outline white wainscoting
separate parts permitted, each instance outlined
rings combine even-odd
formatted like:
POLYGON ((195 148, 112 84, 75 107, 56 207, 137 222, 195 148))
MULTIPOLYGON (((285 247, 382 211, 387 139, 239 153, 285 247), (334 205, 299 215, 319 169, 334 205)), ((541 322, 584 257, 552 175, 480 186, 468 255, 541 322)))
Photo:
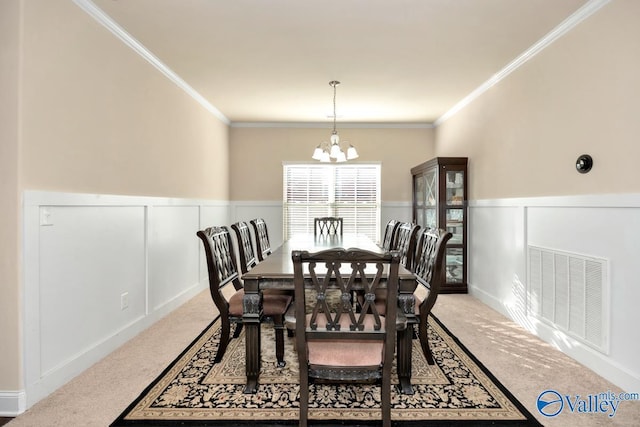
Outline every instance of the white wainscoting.
POLYGON ((200 241, 196 236, 197 230, 213 224, 229 224, 229 203, 203 200, 27 191, 24 195, 24 364, 25 391, 16 392, 16 397, 27 402, 14 406, 22 412, 205 288, 207 284, 207 272, 200 241))
MULTIPOLYGON (((469 208, 469 277, 470 293, 497 310, 510 317, 535 334, 558 348, 627 392, 637 392, 640 388, 640 366, 637 361, 640 350, 640 311, 637 306, 640 299, 640 207, 640 194, 621 194, 617 195, 577 196, 519 199, 484 200, 471 202, 469 208), (527 312, 527 249, 529 245, 543 248, 605 259, 609 262, 609 286, 610 292, 608 305, 609 327, 606 332, 609 344, 608 354, 597 351, 527 312)), ((584 393, 600 391, 576 390, 584 393)))
MULTIPOLYGON (((196 230, 206 227, 261 217, 267 221, 273 248, 282 244, 282 203, 278 201, 239 202, 27 191, 24 195, 24 326, 25 390, 2 393, 3 406, 22 412, 206 287, 207 272, 196 230), (127 292, 128 308, 121 310, 121 295, 127 292)), ((470 292, 487 304, 513 319, 626 391, 640 391, 640 369, 636 361, 640 350, 640 310, 636 309, 640 293, 640 194, 473 201, 469 208, 470 292), (528 315, 526 308, 528 245, 605 258, 610 261, 610 355, 603 355, 528 315)), ((382 226, 390 219, 411 220, 411 202, 387 202, 382 205, 381 220, 382 226)))
MULTIPOLYGON (((27 409, 202 290, 207 287, 207 267, 196 231, 211 225, 229 225, 233 222, 261 217, 268 223, 272 248, 282 244, 282 201, 236 202, 132 196, 26 191, 24 195, 24 367, 25 389, 0 395, 4 415, 15 415, 27 409)), ((381 216, 384 225, 389 218, 411 220, 411 204, 406 202, 383 203, 381 216)))

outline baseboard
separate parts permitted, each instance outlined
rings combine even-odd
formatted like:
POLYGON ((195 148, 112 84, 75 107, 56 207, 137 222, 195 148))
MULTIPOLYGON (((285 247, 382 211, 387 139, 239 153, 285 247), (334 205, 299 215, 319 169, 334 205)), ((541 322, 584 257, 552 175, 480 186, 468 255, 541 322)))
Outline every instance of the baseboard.
POLYGON ((0 391, 0 417, 14 417, 22 413, 26 410, 26 395, 25 391, 0 391))
MULTIPOLYGON (((475 286, 469 285, 469 293, 485 304, 517 323, 531 333, 554 347, 604 378, 611 382, 625 392, 634 393, 640 390, 640 377, 627 369, 621 366, 604 355, 576 340, 570 336, 522 312, 522 310, 511 307, 485 291, 475 286)), ((582 392, 605 392, 609 390, 585 390, 582 392)))

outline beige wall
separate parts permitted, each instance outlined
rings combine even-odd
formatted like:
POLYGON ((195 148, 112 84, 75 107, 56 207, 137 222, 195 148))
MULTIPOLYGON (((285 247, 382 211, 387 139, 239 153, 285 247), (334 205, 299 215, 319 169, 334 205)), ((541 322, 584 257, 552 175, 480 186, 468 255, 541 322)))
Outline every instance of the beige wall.
POLYGON ((228 126, 221 122, 69 0, 1 0, 0 5, 0 170, 0 218, 4 220, 0 235, 0 340, 2 347, 0 370, 0 390, 14 391, 22 389, 21 314, 21 198, 22 190, 47 190, 51 191, 213 199, 227 201, 229 197, 228 164, 228 126))
POLYGON ((61 191, 156 196, 196 197, 228 200, 227 161, 228 127, 220 121, 98 23, 70 1, 60 0, 27 0, 25 4, 25 17, 23 109, 24 188, 61 191))
MULTIPOLYGON (((253 200, 262 201, 271 201, 282 200, 282 162, 316 162, 310 158, 314 149, 321 141, 327 141, 332 131, 328 128, 255 128, 233 127, 231 131, 230 159, 231 163, 230 177, 231 189, 231 199, 235 201, 253 200)), ((381 196, 383 201, 411 201, 411 181, 410 168, 434 156, 433 129, 354 128, 343 128, 337 127, 342 141, 349 141, 356 147, 360 156, 357 161, 378 161, 382 163, 382 187, 381 196)))
POLYGON ((640 126, 638 100, 640 96, 640 25, 640 2, 629 0, 617 0, 608 4, 453 117, 436 129, 436 148, 439 156, 468 156, 470 160, 470 199, 635 192, 640 191, 640 169, 637 164, 640 154, 640 126), (585 152, 594 157, 594 169, 586 175, 575 172, 575 159, 585 152))
POLYGON ((0 229, 0 340, 2 344, 0 371, 0 390, 18 390, 21 386, 21 360, 19 351, 20 341, 19 308, 21 299, 18 285, 20 274, 20 231, 19 162, 18 127, 19 115, 19 39, 20 17, 18 0, 2 0, 0 4, 0 198, 0 215, 3 225, 0 229))

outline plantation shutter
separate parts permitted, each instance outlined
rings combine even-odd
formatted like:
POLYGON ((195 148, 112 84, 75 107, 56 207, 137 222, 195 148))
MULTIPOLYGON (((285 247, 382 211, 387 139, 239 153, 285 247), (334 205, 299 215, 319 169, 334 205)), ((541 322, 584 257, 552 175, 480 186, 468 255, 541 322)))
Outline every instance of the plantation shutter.
POLYGON ((380 217, 380 164, 328 165, 288 164, 283 167, 284 199, 284 234, 285 240, 298 233, 313 233, 314 217, 330 216, 343 217, 343 233, 357 233, 366 235, 375 241, 379 241, 380 217))

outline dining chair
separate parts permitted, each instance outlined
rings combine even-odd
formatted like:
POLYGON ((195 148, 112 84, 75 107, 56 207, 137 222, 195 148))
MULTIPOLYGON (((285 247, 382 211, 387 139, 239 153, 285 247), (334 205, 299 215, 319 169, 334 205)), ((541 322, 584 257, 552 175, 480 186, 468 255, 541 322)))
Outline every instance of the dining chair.
POLYGON ((386 250, 390 250, 392 247, 394 237, 397 229, 400 224, 400 222, 396 220, 392 219, 393 220, 389 220, 385 228, 384 236, 383 241, 381 247, 386 250))
POLYGON ((321 217, 317 218, 314 218, 314 236, 323 235, 343 235, 343 218, 339 217, 321 217))
POLYGON ((415 304, 415 313, 418 320, 418 333, 423 353, 429 365, 433 365, 434 361, 427 338, 428 318, 435 303, 445 278, 445 267, 446 245, 453 233, 440 229, 428 228, 422 232, 417 246, 414 268, 417 284, 414 292, 415 304))
POLYGON ((361 249, 346 249, 339 248, 312 253, 305 251, 293 251, 295 298, 295 313, 305 313, 296 317, 296 345, 299 365, 300 385, 300 403, 299 426, 307 427, 309 400, 309 383, 318 380, 340 384, 345 383, 378 381, 381 385, 380 397, 383 426, 390 427, 391 385, 391 368, 393 360, 398 319, 404 318, 404 314, 399 312, 397 304, 399 252, 374 253, 361 249), (387 290, 386 315, 382 316, 377 310, 375 302, 376 290, 384 285, 387 290), (360 312, 356 312, 349 299, 354 290, 363 290, 366 297, 360 312), (331 298, 328 293, 333 286, 339 293, 338 298, 331 298))
POLYGON ((268 231, 266 222, 261 218, 251 219, 250 223, 253 227, 256 244, 256 252, 259 262, 263 261, 267 256, 271 254, 271 249, 268 231))
MULTIPOLYGON (((238 254, 241 273, 245 274, 259 263, 256 259, 255 252, 253 247, 249 228, 246 222, 241 221, 231 225, 231 227, 234 231, 238 245, 238 254)), ((271 294, 276 295, 289 295, 293 300, 293 293, 291 290, 271 289, 266 289, 262 291, 263 296, 271 294)), ((291 328, 287 328, 287 336, 292 337, 294 332, 291 328)))
MULTIPOLYGON (((208 269, 209 285, 212 299, 219 312, 221 321, 221 335, 214 363, 221 362, 230 340, 230 329, 231 323, 237 324, 233 338, 238 338, 242 328, 244 290, 239 278, 235 257, 235 251, 228 227, 211 227, 198 231, 197 235, 203 242, 208 269)), ((271 319, 274 323, 276 339, 276 351, 277 365, 281 367, 285 366, 284 355, 284 315, 292 300, 291 296, 282 294, 263 294, 263 314, 265 319, 271 319)))
POLYGON ((413 272, 413 265, 415 249, 417 241, 417 237, 420 226, 413 223, 404 222, 399 224, 396 230, 395 236, 392 243, 391 249, 400 251, 400 263, 409 270, 413 272))
POLYGON ((235 233, 238 246, 238 250, 240 269, 243 275, 246 273, 257 264, 257 261, 251 238, 250 229, 246 222, 242 221, 232 224, 231 227, 235 233))
MULTIPOLYGON (((413 272, 413 266, 418 232, 421 227, 416 224, 405 222, 400 222, 396 225, 394 236, 391 240, 391 249, 399 252, 400 256, 400 262, 404 267, 413 272)), ((386 289, 379 289, 377 292, 377 299, 378 309, 384 314, 386 300, 385 302, 386 289)), ((364 296, 362 292, 356 292, 356 301, 361 305, 364 301, 364 296)))

